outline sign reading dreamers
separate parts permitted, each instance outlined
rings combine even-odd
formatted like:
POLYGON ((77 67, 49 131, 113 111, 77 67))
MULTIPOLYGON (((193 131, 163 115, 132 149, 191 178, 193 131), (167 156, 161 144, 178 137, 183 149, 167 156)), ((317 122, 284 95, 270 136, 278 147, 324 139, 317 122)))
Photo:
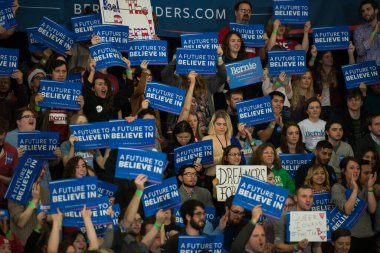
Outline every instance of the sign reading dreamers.
POLYGON ((149 101, 149 105, 153 108, 171 113, 178 115, 181 113, 185 96, 186 94, 186 90, 181 89, 167 85, 159 83, 153 82, 149 82, 146 86, 145 96, 149 101))
POLYGON ((235 166, 231 165, 217 165, 216 168, 216 177, 219 181, 219 183, 216 187, 217 193, 217 201, 224 201, 230 196, 235 194, 237 188, 240 181, 242 175, 247 175, 253 178, 266 182, 267 180, 267 167, 259 165, 240 165, 235 166))
POLYGON ((66 82, 62 82, 50 80, 41 80, 40 85, 40 92, 44 100, 37 104, 42 107, 57 108, 76 110, 80 110, 80 105, 77 101, 78 96, 81 96, 82 92, 82 84, 80 83, 66 82))
POLYGON ((236 103, 236 107, 238 114, 239 122, 251 126, 275 120, 274 119, 274 115, 271 100, 269 96, 264 96, 264 97, 243 101, 236 103))

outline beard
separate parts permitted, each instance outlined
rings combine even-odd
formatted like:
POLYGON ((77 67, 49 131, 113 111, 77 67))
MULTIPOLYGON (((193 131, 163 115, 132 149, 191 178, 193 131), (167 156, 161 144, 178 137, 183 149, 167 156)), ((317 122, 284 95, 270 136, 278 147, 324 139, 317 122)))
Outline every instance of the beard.
POLYGON ((183 181, 183 185, 188 188, 194 188, 196 184, 196 182, 194 185, 190 185, 184 182, 183 181))
POLYGON ((195 229, 200 231, 204 228, 205 224, 204 222, 197 222, 193 220, 195 219, 191 218, 190 223, 191 226, 195 229))

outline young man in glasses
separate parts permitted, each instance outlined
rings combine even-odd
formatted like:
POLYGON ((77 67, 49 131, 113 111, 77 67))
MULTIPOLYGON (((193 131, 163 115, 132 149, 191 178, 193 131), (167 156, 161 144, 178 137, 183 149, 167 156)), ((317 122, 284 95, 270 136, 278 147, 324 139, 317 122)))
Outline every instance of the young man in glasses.
POLYGON ((181 183, 179 190, 181 201, 184 202, 190 199, 195 199, 201 201, 205 206, 209 206, 213 207, 212 197, 210 193, 207 189, 197 186, 196 187, 198 176, 199 176, 194 166, 192 165, 183 165, 178 172, 178 178, 181 183))

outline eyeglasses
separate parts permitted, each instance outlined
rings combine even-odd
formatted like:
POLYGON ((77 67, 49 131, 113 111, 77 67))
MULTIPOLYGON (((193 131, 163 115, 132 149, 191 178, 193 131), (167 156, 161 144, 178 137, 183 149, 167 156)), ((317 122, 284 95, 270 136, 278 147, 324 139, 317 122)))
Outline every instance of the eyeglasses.
POLYGON ((20 118, 23 118, 28 119, 33 118, 34 119, 37 117, 34 115, 25 115, 20 118))
POLYGON ((236 215, 243 216, 245 215, 245 212, 243 211, 241 212, 237 210, 234 210, 230 209, 231 212, 236 215))
POLYGON ((243 155, 240 153, 229 153, 228 156, 237 157, 237 156, 240 157, 243 155))
POLYGON ((138 224, 142 224, 143 222, 143 220, 141 219, 135 219, 134 218, 133 223, 138 224))
POLYGON ((199 216, 197 217, 201 216, 205 216, 205 213, 203 212, 198 212, 193 214, 195 215, 193 216, 199 216))
POLYGON ((32 79, 39 80, 43 80, 44 79, 43 75, 42 77, 40 76, 36 76, 32 79))
POLYGON ((182 174, 185 176, 190 177, 198 177, 198 173, 187 172, 182 174))
POLYGON ((249 9, 239 9, 239 13, 240 12, 244 14, 251 14, 251 10, 249 9))
POLYGON ((184 137, 180 136, 176 136, 177 139, 186 140, 188 140, 192 137, 190 136, 186 136, 184 137))

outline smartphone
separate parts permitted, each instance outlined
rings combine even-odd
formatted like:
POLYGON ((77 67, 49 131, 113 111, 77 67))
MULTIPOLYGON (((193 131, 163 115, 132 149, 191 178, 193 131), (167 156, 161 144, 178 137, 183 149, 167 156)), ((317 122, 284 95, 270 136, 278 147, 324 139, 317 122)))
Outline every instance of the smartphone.
POLYGON ((200 157, 196 157, 193 164, 196 165, 194 164, 201 163, 202 158, 200 157))

